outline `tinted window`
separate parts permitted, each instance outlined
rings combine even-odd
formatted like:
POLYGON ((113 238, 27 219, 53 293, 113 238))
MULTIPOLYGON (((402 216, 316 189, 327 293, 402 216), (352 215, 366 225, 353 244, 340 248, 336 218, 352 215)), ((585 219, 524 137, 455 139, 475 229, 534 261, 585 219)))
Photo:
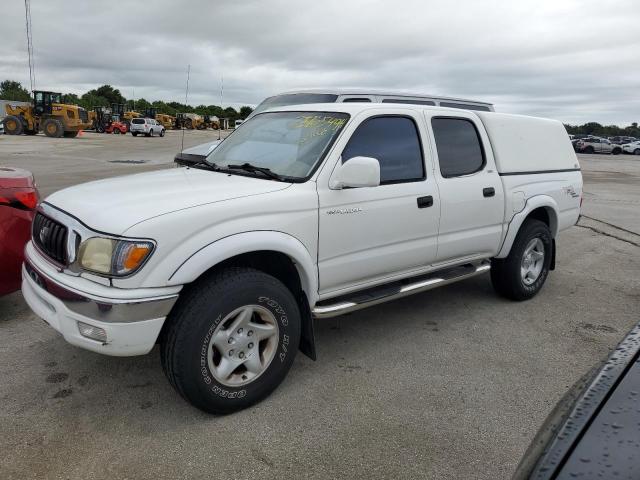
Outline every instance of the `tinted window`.
POLYGON ((448 102, 440 102, 440 106, 444 107, 464 109, 470 110, 483 111, 490 111, 489 107, 485 106, 469 104, 458 103, 448 102))
POLYGON ((421 100, 399 99, 393 99, 387 98, 382 100, 382 103, 389 103, 404 104, 427 105, 435 106, 435 102, 427 100, 421 100))
POLYGON ((132 125, 133 124, 144 124, 145 122, 145 120, 143 119, 135 118, 131 120, 132 125))
POLYGON ((418 180, 425 178, 423 157, 419 136, 415 123, 411 119, 404 117, 378 117, 367 120, 357 128, 343 152, 342 156, 343 162, 357 156, 373 157, 379 160, 381 172, 381 183, 388 183, 418 180))
POLYGON ((432 123, 442 177, 452 177, 470 174, 480 170, 484 164, 484 156, 480 140, 476 129, 472 122, 464 119, 444 118, 433 118, 432 123))
POLYGON ((368 98, 359 98, 355 97, 353 98, 345 98, 343 101, 343 102, 348 103, 369 103, 372 101, 368 98))

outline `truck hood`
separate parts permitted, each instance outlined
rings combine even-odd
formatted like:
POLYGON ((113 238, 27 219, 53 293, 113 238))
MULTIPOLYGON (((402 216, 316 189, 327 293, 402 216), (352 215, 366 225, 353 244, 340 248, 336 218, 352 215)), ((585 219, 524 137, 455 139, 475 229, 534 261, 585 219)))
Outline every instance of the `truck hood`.
POLYGON ((192 168, 170 168, 170 169, 132 175, 91 182, 64 189, 53 194, 46 198, 47 203, 72 215, 91 228, 103 232, 119 235, 134 225, 150 218, 188 208, 210 203, 223 202, 238 198, 265 194, 287 188, 290 184, 275 181, 192 168))

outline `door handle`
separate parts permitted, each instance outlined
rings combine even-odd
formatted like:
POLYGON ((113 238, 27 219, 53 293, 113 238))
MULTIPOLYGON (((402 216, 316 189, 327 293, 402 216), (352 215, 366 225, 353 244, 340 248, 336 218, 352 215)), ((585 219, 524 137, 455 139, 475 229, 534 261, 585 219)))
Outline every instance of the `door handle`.
POLYGON ((433 204, 433 197, 429 195, 430 196, 417 197, 417 202, 418 208, 424 208, 431 207, 433 204))
POLYGON ((486 187, 488 188, 483 188, 483 196, 486 197, 493 197, 495 194, 495 189, 492 187, 486 187))

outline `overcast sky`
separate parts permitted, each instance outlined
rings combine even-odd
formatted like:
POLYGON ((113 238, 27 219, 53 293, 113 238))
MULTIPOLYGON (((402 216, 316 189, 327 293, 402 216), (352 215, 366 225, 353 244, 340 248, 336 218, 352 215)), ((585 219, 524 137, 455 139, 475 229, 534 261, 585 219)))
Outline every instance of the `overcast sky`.
MULTIPOLYGON (((106 83, 118 87, 127 98, 139 98, 184 101, 187 64, 191 64, 189 104, 220 104, 220 76, 224 75, 224 105, 257 105, 266 96, 291 89, 336 86, 383 88, 478 99, 495 103, 496 110, 551 117, 570 123, 595 122, 624 125, 640 121, 640 0, 619 0, 455 1, 291 0, 179 1, 175 0, 129 1, 77 1, 31 0, 36 88, 79 93, 106 83)), ((2 40, 0 44, 0 79, 10 78, 29 84, 23 0, 2 1, 2 40)))

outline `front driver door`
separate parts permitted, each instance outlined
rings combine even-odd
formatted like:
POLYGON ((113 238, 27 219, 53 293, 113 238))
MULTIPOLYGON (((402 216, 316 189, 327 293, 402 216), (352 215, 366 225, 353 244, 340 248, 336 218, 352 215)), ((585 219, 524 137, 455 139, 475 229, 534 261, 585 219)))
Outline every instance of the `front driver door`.
POLYGON ((423 148, 424 124, 415 111, 409 110, 402 114, 387 115, 377 110, 366 111, 348 127, 327 163, 332 168, 338 162, 348 162, 350 158, 361 156, 374 157, 380 162, 381 184, 377 187, 334 189, 329 188, 330 175, 320 176, 318 183, 319 205, 319 242, 318 259, 320 294, 344 293, 348 290, 356 290, 425 267, 435 260, 440 206, 436 184, 429 168, 428 150, 423 148))

